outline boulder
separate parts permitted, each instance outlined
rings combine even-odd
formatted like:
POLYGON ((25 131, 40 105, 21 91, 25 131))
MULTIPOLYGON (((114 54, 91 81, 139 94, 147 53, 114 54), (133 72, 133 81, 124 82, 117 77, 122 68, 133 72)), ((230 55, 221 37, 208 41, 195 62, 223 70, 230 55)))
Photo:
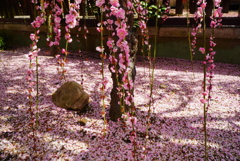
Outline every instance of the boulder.
POLYGON ((57 106, 66 109, 80 111, 82 110, 88 105, 89 101, 89 95, 84 91, 82 86, 76 82, 72 81, 65 82, 61 87, 56 90, 56 91, 52 96, 52 102, 57 106))

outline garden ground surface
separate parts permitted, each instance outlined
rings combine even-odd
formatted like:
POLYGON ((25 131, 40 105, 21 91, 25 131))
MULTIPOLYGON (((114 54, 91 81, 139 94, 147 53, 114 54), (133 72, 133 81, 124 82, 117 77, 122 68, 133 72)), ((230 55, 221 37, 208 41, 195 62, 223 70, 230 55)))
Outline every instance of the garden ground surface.
MULTIPOLYGON (((101 114, 101 76, 100 72, 101 62, 97 55, 85 53, 82 57, 69 55, 66 71, 67 80, 73 80, 83 84, 84 89, 91 96, 90 110, 85 113, 81 114, 56 107, 51 101, 51 95, 61 85, 57 71, 57 60, 49 55, 46 49, 40 52, 39 60, 41 66, 39 70, 39 127, 34 133, 34 139, 31 125, 31 116, 29 111, 26 73, 29 66, 28 53, 28 48, 18 48, 14 50, 0 51, 0 160, 30 160, 31 156, 33 160, 68 160, 79 161, 84 160, 93 161, 116 160, 131 160, 132 144, 129 138, 130 126, 123 130, 118 122, 109 121, 107 135, 103 138, 102 131, 104 126, 101 114), (78 122, 83 118, 87 118, 87 123, 84 127, 78 122)), ((203 106, 200 102, 202 90, 203 71, 201 62, 197 61, 191 62, 187 60, 168 58, 157 58, 156 64, 154 90, 153 95, 154 103, 152 107, 151 122, 148 141, 146 147, 147 151, 146 160, 184 160, 203 160, 204 156, 203 113, 203 106)), ((211 106, 208 110, 208 119, 207 123, 209 160, 216 160, 237 161, 240 157, 240 105, 240 65, 216 63, 215 76, 213 80, 213 88, 211 106)), ((136 127, 137 135, 137 160, 143 160, 144 154, 146 119, 148 109, 149 93, 148 60, 140 58, 137 62, 137 73, 135 85, 135 102, 138 118, 136 127)), ((106 102, 108 111, 109 97, 111 89, 111 78, 106 64, 105 67, 105 74, 108 80, 106 92, 107 97, 106 102)))

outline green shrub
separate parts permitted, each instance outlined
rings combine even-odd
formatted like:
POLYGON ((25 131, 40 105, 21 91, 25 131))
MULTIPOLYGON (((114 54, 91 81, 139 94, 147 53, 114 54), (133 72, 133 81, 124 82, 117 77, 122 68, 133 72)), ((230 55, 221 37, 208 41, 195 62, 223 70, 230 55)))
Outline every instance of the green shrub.
POLYGON ((5 50, 9 48, 10 43, 12 40, 13 34, 12 36, 11 32, 6 31, 2 30, 0 30, 0 50, 5 50))
POLYGON ((0 50, 2 50, 6 49, 7 43, 5 41, 4 37, 1 37, 0 35, 0 50))

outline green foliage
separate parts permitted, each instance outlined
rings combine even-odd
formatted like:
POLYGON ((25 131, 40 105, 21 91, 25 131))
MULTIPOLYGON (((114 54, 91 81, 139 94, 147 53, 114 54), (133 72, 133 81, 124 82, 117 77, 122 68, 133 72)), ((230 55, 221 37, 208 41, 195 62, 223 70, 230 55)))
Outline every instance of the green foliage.
POLYGON ((96 19, 100 21, 101 17, 101 13, 102 14, 100 11, 99 6, 98 8, 95 4, 95 1, 91 2, 90 3, 87 7, 87 11, 93 15, 94 15, 96 19))
POLYGON ((148 18, 153 18, 157 16, 159 19, 164 12, 165 14, 165 12, 167 9, 165 5, 163 5, 160 7, 156 6, 158 5, 153 5, 151 4, 150 6, 150 4, 143 1, 141 1, 141 3, 142 7, 143 7, 148 10, 148 15, 147 13, 148 18))
POLYGON ((4 39, 5 38, 0 36, 0 50, 2 50, 6 49, 6 43, 4 39))
MULTIPOLYGON (((147 19, 155 19, 157 15, 158 18, 161 18, 162 15, 166 14, 167 8, 165 5, 163 5, 159 7, 156 5, 150 4, 146 2, 142 1, 140 2, 142 6, 142 7, 146 9, 147 11, 147 16, 146 14, 147 19)), ((139 26, 138 24, 138 20, 137 20, 135 21, 134 22, 134 28, 138 27, 139 26)))
POLYGON ((9 43, 12 39, 13 35, 11 33, 4 31, 0 31, 0 50, 5 50, 9 48, 9 44, 11 43, 9 43))
POLYGON ((8 43, 10 39, 10 38, 8 34, 4 32, 0 32, 0 50, 4 50, 8 48, 9 43, 8 43))

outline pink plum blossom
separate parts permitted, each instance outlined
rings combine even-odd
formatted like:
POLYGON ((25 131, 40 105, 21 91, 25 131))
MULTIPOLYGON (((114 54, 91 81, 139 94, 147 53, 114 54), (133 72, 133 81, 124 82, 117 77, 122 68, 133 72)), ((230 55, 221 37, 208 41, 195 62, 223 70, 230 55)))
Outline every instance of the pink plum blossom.
POLYGON ((138 24, 141 30, 142 29, 146 29, 146 25, 145 21, 139 21, 138 24))
POLYGON ((37 16, 35 21, 34 21, 30 24, 33 26, 31 27, 38 28, 44 23, 45 19, 40 16, 37 16))
POLYGON ((76 5, 77 4, 79 4, 83 1, 81 0, 75 0, 76 5))
POLYGON ((59 24, 61 22, 61 18, 59 17, 55 17, 54 20, 55 23, 59 24))
POLYGON ((207 4, 208 3, 202 3, 201 6, 201 8, 205 9, 207 4))
POLYGON ((67 23, 69 28, 74 28, 77 24, 76 16, 72 14, 68 14, 67 16, 66 14, 66 23, 67 23))
POLYGON ((219 7, 219 6, 221 2, 221 0, 214 0, 215 5, 214 3, 214 5, 217 7, 219 7))
POLYGON ((207 102, 208 101, 204 99, 200 99, 200 101, 201 103, 206 104, 207 102))
POLYGON ((116 17, 121 19, 125 19, 125 10, 121 8, 119 9, 118 9, 116 13, 116 17))
POLYGON ((125 99, 126 100, 124 100, 127 105, 130 106, 133 101, 134 97, 133 99, 132 95, 128 95, 125 99))
POLYGON ((54 44, 55 43, 51 41, 49 44, 49 47, 52 47, 54 44))
POLYGON ((124 89, 127 90, 131 90, 133 88, 133 84, 132 80, 128 80, 127 82, 124 82, 124 89))
POLYGON ((203 54, 205 54, 205 48, 201 47, 200 46, 199 51, 203 54))
POLYGON ((114 21, 110 19, 108 19, 107 22, 109 24, 113 24, 114 21))
POLYGON ((120 53, 119 56, 119 62, 120 70, 125 69, 127 68, 130 62, 129 57, 130 57, 129 54, 126 54, 126 55, 122 53, 120 53))
POLYGON ((211 54, 209 55, 213 56, 217 53, 214 51, 213 51, 209 53, 211 54))
POLYGON ((105 2, 105 0, 96 0, 96 6, 101 7, 102 7, 102 6, 105 2))
POLYGON ((119 1, 120 0, 110 0, 110 4, 115 7, 119 7, 120 6, 119 1))
POLYGON ((212 59, 208 60, 208 63, 213 63, 214 61, 215 60, 212 59))
POLYGON ((131 117, 130 120, 132 123, 132 124, 136 125, 137 121, 137 117, 131 117))
POLYGON ((71 38, 71 35, 68 33, 65 34, 65 39, 67 39, 71 38))
POLYGON ((97 46, 96 49, 98 52, 103 52, 104 50, 104 48, 99 46, 97 46))
POLYGON ((133 8, 133 3, 131 1, 127 1, 127 7, 129 10, 133 8))
POLYGON ((195 19, 201 18, 203 15, 203 8, 202 7, 198 7, 197 10, 197 12, 195 14, 195 19))
POLYGON ((101 32, 101 28, 99 27, 98 27, 95 29, 99 32, 101 32))
POLYGON ((210 26, 211 28, 215 28, 217 23, 216 21, 211 21, 210 26))
POLYGON ((129 34, 128 33, 125 28, 122 28, 117 30, 117 36, 120 37, 118 38, 122 40, 126 38, 125 37, 129 34))
POLYGON ((67 51, 63 48, 61 52, 63 53, 61 54, 65 54, 66 52, 67 51))
POLYGON ((66 42, 71 43, 72 42, 72 38, 70 38, 66 40, 68 41, 66 42))
POLYGON ((121 54, 123 53, 119 54, 119 63, 120 69, 126 69, 125 60, 123 54, 121 54))
POLYGON ((112 38, 108 38, 107 45, 110 49, 112 49, 114 45, 114 40, 112 38))
POLYGON ((60 56, 59 54, 54 57, 57 58, 57 59, 61 57, 60 56))
POLYGON ((116 58, 111 55, 110 54, 109 59, 111 63, 112 64, 116 64, 117 60, 116 58))
POLYGON ((30 39, 33 41, 38 42, 39 37, 35 34, 31 33, 30 35, 30 39))

